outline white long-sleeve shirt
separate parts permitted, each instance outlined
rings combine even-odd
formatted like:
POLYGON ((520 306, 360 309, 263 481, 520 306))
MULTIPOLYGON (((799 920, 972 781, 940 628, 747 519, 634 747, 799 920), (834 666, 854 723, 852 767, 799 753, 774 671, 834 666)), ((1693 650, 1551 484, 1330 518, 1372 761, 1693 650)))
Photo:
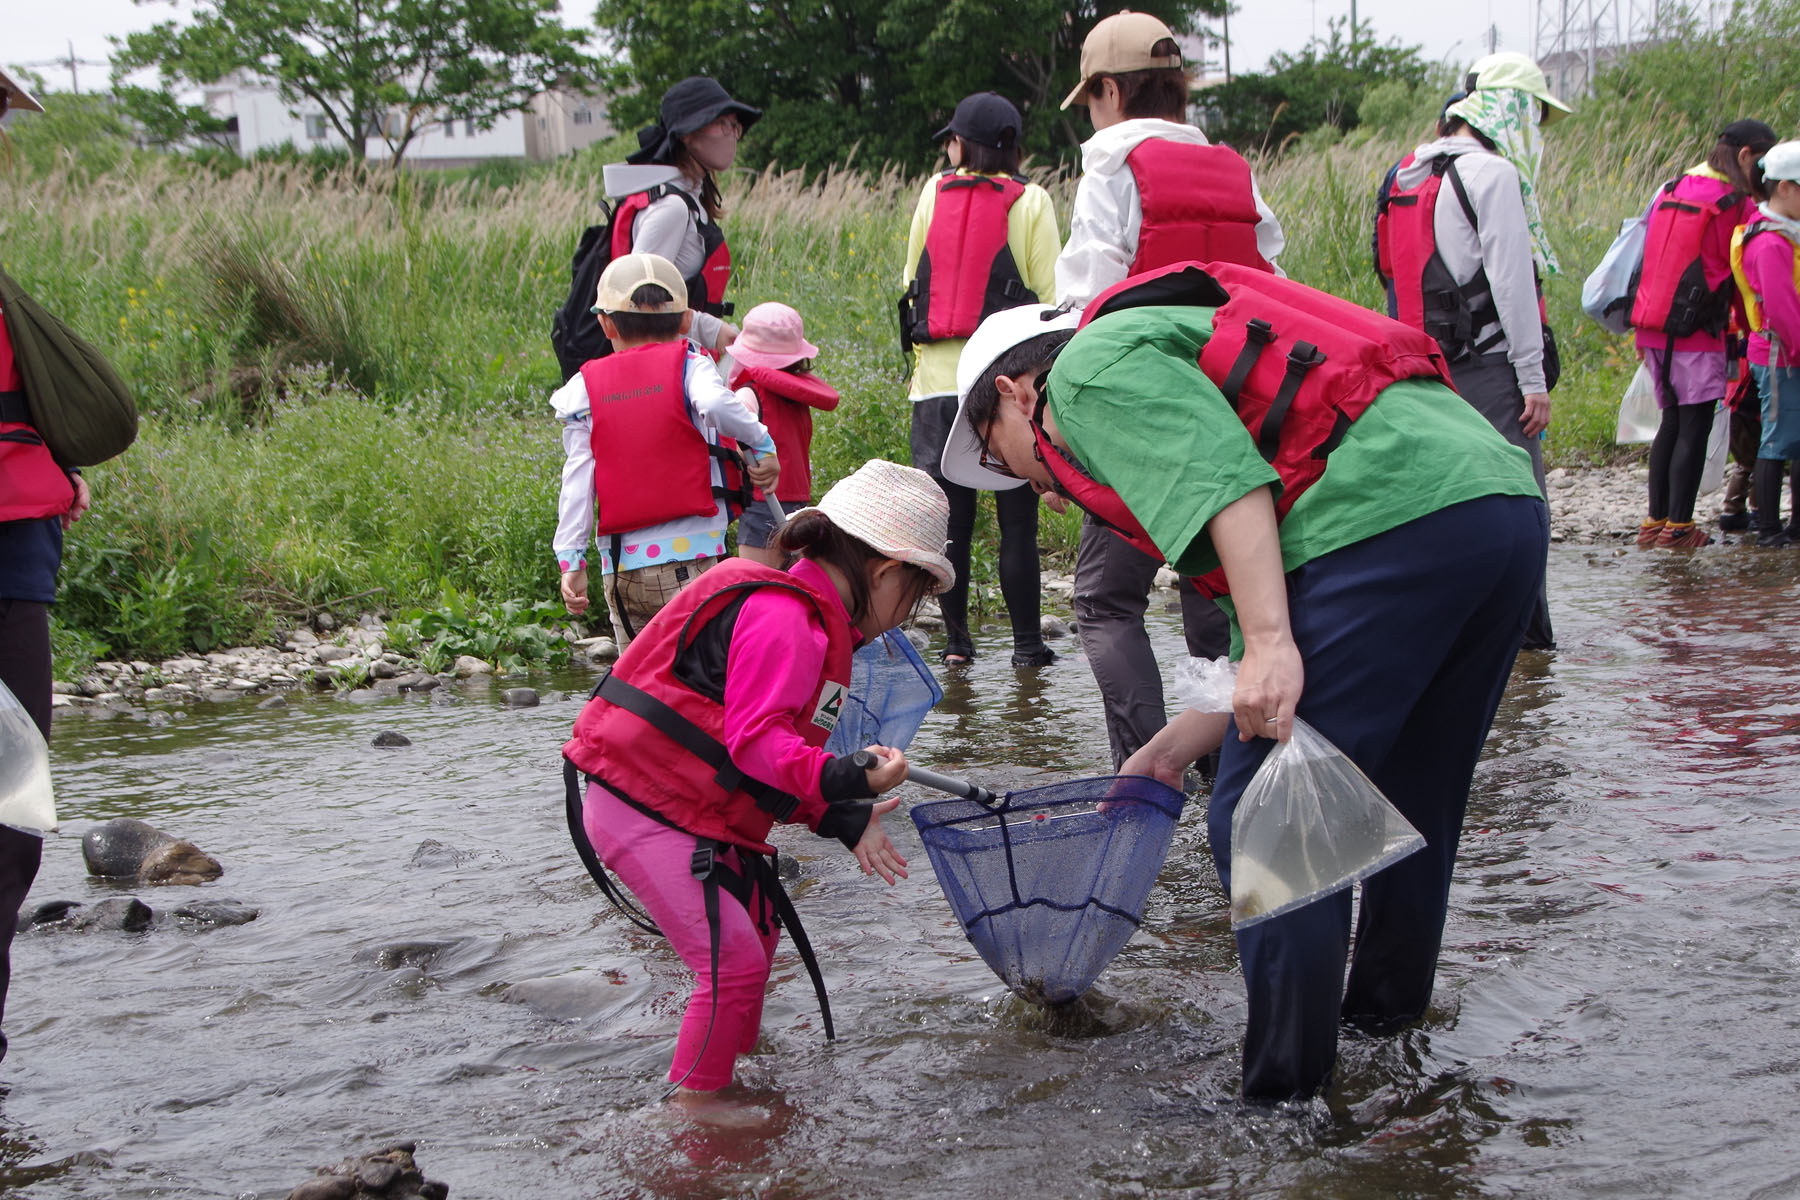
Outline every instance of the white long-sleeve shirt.
MULTIPOLYGON (((1452 136, 1416 147, 1413 164, 1396 173, 1396 188, 1417 187, 1430 172, 1432 159, 1454 156, 1457 172, 1477 216, 1479 231, 1471 226, 1449 180, 1444 182, 1436 204, 1433 222, 1437 251, 1457 284, 1464 285, 1484 268, 1504 340, 1488 352, 1506 354, 1522 394, 1544 392, 1543 337, 1530 235, 1517 171, 1511 164, 1470 137, 1452 136)), ((1496 331, 1494 321, 1472 332, 1478 344, 1496 331)))
MULTIPOLYGON (((1142 142, 1154 137, 1185 144, 1210 145, 1204 133, 1194 126, 1153 118, 1132 118, 1098 131, 1083 144, 1083 171, 1073 204, 1069 239, 1055 265, 1058 304, 1080 308, 1126 276, 1137 255, 1142 213, 1140 193, 1126 158, 1142 142)), ((1285 245, 1285 236, 1252 177, 1252 195, 1261 218, 1256 227, 1258 253, 1282 274, 1276 260, 1285 245)))
MULTIPOLYGON (((632 252, 655 254, 672 262, 684 280, 691 279, 700 271, 705 259, 704 242, 697 222, 710 222, 702 205, 697 214, 680 195, 666 194, 650 203, 638 216, 632 228, 632 252)), ((707 348, 716 348, 722 323, 719 317, 697 310, 689 336, 691 340, 707 348)), ((699 205, 702 185, 682 176, 668 185, 686 192, 699 205)))
MULTIPOLYGON (((551 407, 562 425, 562 442, 565 453, 553 546, 561 571, 584 569, 596 526, 595 471, 589 401, 585 379, 579 372, 552 394, 551 407)), ((685 400, 690 418, 709 444, 717 444, 723 434, 760 455, 774 452, 774 443, 742 396, 725 387, 712 360, 690 346, 684 369, 685 400)), ((729 516, 721 499, 712 515, 679 518, 625 534, 619 564, 611 562, 610 546, 601 545, 601 573, 630 570, 664 561, 678 562, 722 555, 729 516)), ((654 463, 608 464, 608 469, 626 472, 636 485, 651 489, 660 485, 654 463)), ((713 486, 723 486, 717 461, 710 466, 713 486)))

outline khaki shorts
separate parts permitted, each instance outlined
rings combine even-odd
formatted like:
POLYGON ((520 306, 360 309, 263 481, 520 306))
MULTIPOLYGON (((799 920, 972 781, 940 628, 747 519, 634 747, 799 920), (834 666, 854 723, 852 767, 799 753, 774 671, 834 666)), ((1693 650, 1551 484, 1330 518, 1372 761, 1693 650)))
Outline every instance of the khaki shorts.
POLYGON ((629 644, 632 635, 625 628, 628 621, 632 633, 638 632, 688 583, 718 563, 719 559, 710 556, 686 561, 662 563, 603 576, 606 601, 616 641, 621 651, 629 644), (621 621, 621 611, 627 620, 621 621))

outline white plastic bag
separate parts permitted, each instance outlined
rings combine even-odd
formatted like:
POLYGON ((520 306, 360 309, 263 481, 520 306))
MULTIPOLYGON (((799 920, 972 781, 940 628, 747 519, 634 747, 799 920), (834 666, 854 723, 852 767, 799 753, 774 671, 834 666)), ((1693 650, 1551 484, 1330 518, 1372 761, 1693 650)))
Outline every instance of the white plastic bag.
POLYGON ((53 831, 57 825, 46 746, 36 724, 4 683, 0 681, 0 824, 38 831, 53 831))
POLYGON ((1230 713, 1234 711, 1233 699, 1237 675, 1237 666, 1224 656, 1215 659, 1187 658, 1176 667, 1173 689, 1183 707, 1209 713, 1230 713))
POLYGON ((1617 422, 1615 440, 1617 444, 1647 443, 1653 439, 1660 422, 1660 413, 1657 403, 1655 382, 1644 365, 1640 364, 1622 397, 1617 422))
POLYGON ((1426 841, 1346 756, 1303 720, 1295 719, 1292 739, 1276 746, 1264 760, 1239 801, 1232 820, 1230 867, 1232 929, 1239 930, 1291 911, 1347 887, 1424 847, 1426 841))
POLYGON ((1708 442, 1707 452, 1699 484, 1699 494, 1708 495, 1716 491, 1722 486, 1729 443, 1730 409, 1722 403, 1716 406, 1708 442))
POLYGON ((1622 334, 1631 330, 1630 313, 1633 296, 1633 281, 1641 266, 1647 230, 1646 221, 1640 215, 1624 221, 1618 234, 1599 264, 1583 283, 1582 308, 1586 314, 1610 332, 1622 334))

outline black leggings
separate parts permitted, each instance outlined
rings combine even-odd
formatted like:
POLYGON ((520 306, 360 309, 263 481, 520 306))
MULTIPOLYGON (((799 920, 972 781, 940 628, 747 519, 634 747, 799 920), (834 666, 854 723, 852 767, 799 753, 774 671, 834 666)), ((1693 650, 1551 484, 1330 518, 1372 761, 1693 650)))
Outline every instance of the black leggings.
POLYGON ((1648 506, 1650 519, 1686 524, 1692 521, 1715 410, 1714 403, 1676 404, 1661 410, 1661 420, 1651 445, 1649 464, 1648 506))
MULTIPOLYGON (((1037 538, 1039 497, 1028 485, 995 493, 999 536, 999 572, 1001 588, 1011 624, 1015 651, 1031 651, 1042 646, 1040 623, 1040 564, 1037 538)), ((949 502, 948 544, 946 553, 956 573, 956 586, 938 595, 939 606, 946 625, 946 653, 969 655, 973 648, 967 621, 970 545, 976 516, 977 491, 939 478, 949 502)))

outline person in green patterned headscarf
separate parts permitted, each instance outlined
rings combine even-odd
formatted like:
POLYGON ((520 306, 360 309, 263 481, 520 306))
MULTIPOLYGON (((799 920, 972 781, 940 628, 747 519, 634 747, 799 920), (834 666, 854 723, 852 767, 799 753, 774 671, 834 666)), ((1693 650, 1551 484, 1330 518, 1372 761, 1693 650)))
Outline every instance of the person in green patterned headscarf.
MULTIPOLYGON (((1554 344, 1540 306, 1540 276, 1561 271, 1538 212, 1537 183, 1542 144, 1538 127, 1569 111, 1548 89, 1543 72, 1523 54, 1501 53, 1479 60, 1464 78, 1465 91, 1449 98, 1439 122, 1437 139, 1420 146, 1389 173, 1378 198, 1376 229, 1377 267, 1388 288, 1390 315, 1430 332, 1442 345, 1459 393, 1508 440, 1526 450, 1543 491, 1542 435, 1550 420, 1550 394, 1558 369, 1554 344)), ((1550 649, 1554 644, 1546 596, 1541 592, 1524 644, 1526 649, 1550 649)))

